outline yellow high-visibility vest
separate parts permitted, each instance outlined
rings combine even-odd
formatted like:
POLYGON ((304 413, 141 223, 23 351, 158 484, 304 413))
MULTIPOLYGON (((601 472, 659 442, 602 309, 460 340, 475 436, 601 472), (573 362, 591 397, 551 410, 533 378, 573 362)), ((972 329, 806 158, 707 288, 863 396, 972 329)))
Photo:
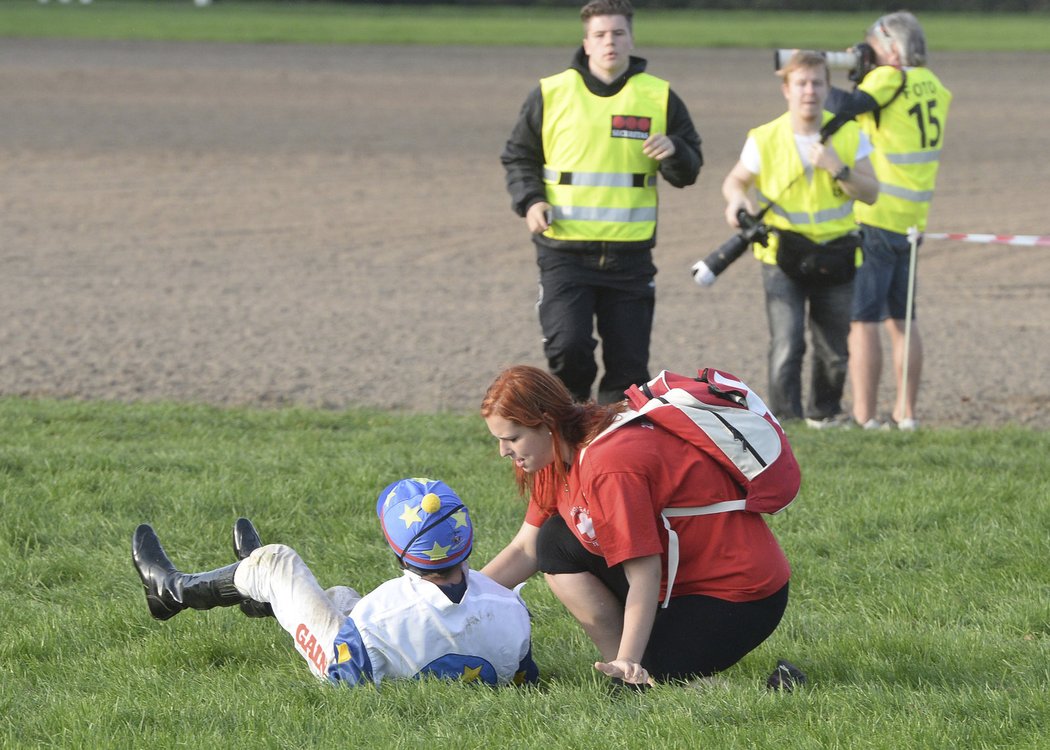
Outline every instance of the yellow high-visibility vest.
POLYGON ((658 202, 656 185, 659 162, 642 154, 642 144, 652 133, 666 133, 669 83, 645 73, 631 75, 621 91, 610 97, 596 96, 588 90, 579 72, 571 69, 541 80, 543 111, 542 137, 545 155, 544 176, 547 200, 552 206, 553 221, 544 236, 557 240, 630 242, 650 240, 655 234, 658 202))
MULTIPOLYGON (((774 202, 763 218, 767 226, 790 230, 804 235, 815 242, 825 242, 842 236, 856 229, 853 199, 847 195, 826 170, 813 167, 811 177, 807 179, 793 134, 789 112, 749 132, 758 147, 761 169, 755 180, 760 206, 774 202)), ((860 129, 856 122, 847 122, 831 136, 830 143, 844 164, 853 169, 860 138, 860 129)), ((776 264, 778 242, 775 233, 771 233, 767 247, 753 244, 755 257, 765 263, 776 264)), ((824 112, 823 123, 832 118, 831 113, 824 112)))
POLYGON ((856 118, 872 142, 874 150, 871 161, 880 184, 880 193, 875 205, 857 205, 856 216, 859 222, 905 235, 912 226, 924 231, 935 186, 948 113, 952 95, 932 72, 925 68, 904 68, 904 87, 900 90, 902 70, 889 66, 880 66, 869 73, 858 87, 880 103, 886 103, 899 88, 901 93, 877 113, 866 113, 856 118))

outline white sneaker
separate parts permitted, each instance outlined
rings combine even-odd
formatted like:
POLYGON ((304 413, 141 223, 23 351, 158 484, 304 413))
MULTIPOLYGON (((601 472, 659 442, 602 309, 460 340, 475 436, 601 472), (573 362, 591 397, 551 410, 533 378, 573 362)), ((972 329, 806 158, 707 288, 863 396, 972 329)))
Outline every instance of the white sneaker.
POLYGON ((864 430, 881 430, 885 428, 885 425, 876 418, 872 418, 867 421, 858 425, 864 430))
POLYGON ((908 432, 915 432, 918 428, 918 422, 912 418, 905 418, 896 422, 896 426, 898 430, 908 432))

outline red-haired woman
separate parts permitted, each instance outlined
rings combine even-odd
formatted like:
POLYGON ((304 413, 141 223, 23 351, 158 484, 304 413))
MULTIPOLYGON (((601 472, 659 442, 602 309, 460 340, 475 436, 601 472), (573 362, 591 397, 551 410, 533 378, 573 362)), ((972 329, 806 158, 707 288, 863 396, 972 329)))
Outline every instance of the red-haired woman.
POLYGON ((742 488, 710 457, 674 435, 640 418, 612 431, 590 446, 592 440, 615 420, 625 405, 578 404, 557 378, 535 367, 515 366, 503 371, 488 388, 480 410, 491 433, 499 442, 499 455, 513 459, 519 491, 529 499, 524 522, 514 539, 483 568, 485 574, 511 588, 541 570, 556 596, 579 622, 602 656, 595 669, 631 684, 705 677, 730 667, 765 640, 779 624, 788 600, 789 563, 761 515, 744 511, 676 517, 672 521, 681 549, 669 597, 665 598, 668 575, 668 535, 664 510, 744 497, 742 488))

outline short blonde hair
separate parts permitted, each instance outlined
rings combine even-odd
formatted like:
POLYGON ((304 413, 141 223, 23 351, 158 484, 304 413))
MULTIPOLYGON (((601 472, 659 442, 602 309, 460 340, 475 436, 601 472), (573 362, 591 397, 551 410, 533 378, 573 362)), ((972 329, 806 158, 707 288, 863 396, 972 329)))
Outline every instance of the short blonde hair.
POLYGON ((791 73, 800 69, 823 68, 826 78, 830 84, 830 72, 825 55, 821 51, 805 50, 796 50, 791 56, 785 65, 775 72, 786 83, 791 73))

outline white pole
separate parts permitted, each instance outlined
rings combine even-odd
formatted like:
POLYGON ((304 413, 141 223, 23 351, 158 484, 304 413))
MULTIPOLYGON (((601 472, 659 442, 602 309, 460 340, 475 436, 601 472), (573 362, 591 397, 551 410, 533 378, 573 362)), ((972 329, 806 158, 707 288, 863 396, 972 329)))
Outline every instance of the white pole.
POLYGON ((908 229, 908 238, 910 246, 909 271, 904 332, 904 350, 903 354, 901 391, 899 395, 898 412, 901 416, 901 420, 905 418, 908 392, 908 377, 913 304, 916 273, 918 243, 922 235, 915 226, 908 229))

